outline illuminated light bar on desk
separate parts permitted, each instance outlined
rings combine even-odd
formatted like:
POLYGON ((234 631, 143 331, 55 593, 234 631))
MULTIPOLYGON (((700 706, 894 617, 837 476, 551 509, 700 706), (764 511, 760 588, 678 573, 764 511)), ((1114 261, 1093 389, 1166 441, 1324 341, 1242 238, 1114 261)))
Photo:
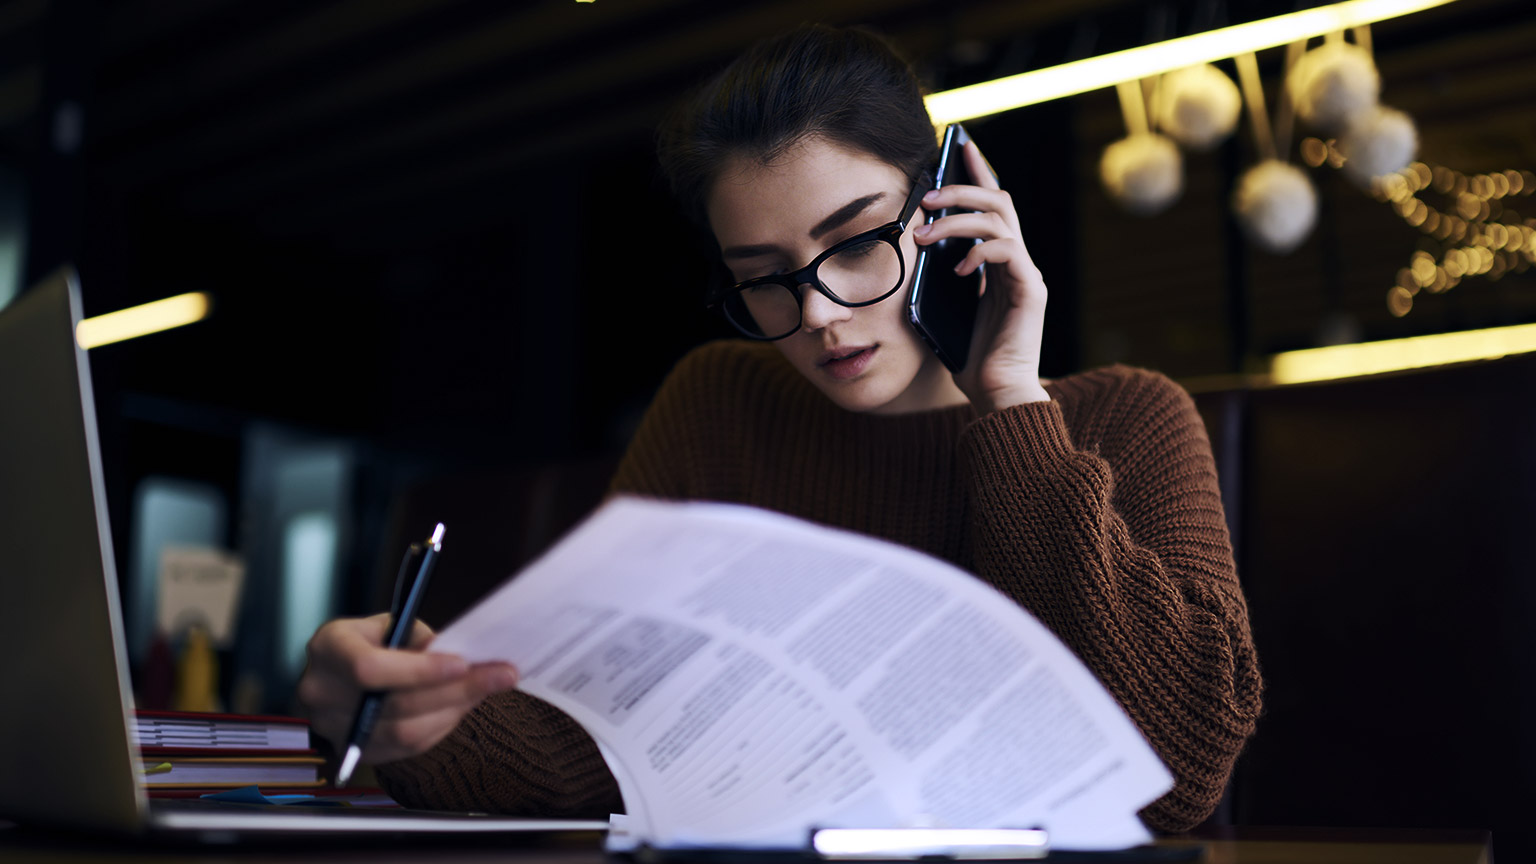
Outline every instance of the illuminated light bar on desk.
POLYGON ((1147 45, 929 95, 925 100, 933 123, 939 126, 1104 88, 1193 65, 1207 63, 1283 45, 1443 5, 1452 0, 1351 0, 1147 45))
POLYGON ((1272 359, 1269 379, 1272 384, 1290 384, 1368 375, 1454 363, 1495 359, 1505 356, 1536 351, 1536 323, 1489 329, 1429 335, 1390 340, 1301 350, 1276 354, 1272 359))
POLYGON ((76 339, 81 348, 88 349, 197 322, 207 317, 211 306, 210 296, 203 292, 193 292, 82 320, 77 328, 76 339))

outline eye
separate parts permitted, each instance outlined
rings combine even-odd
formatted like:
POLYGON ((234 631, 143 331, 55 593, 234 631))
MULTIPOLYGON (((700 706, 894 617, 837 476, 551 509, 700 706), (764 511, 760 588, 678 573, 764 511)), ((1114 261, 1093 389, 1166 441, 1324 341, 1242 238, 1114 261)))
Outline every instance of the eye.
POLYGON ((852 245, 839 251, 839 256, 844 256, 855 258, 867 256, 877 251, 880 246, 883 245, 883 241, 871 239, 852 245))

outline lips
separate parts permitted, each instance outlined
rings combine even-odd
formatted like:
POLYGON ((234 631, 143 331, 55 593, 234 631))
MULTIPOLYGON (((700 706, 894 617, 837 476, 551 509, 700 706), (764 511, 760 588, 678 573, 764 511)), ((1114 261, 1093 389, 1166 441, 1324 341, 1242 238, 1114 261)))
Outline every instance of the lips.
POLYGON ((879 346, 874 344, 865 346, 843 346, 825 352, 818 358, 817 366, 832 377, 841 380, 854 377, 862 373, 867 367, 879 346))

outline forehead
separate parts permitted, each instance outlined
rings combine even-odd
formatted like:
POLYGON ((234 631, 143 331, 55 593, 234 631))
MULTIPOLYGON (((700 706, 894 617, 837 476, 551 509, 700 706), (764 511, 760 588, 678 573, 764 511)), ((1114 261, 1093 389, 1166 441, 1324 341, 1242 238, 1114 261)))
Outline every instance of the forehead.
MULTIPOLYGON (((711 228, 721 246, 806 239, 809 228, 852 200, 881 191, 900 196, 906 194, 906 179, 897 168, 869 154, 853 151, 816 137, 796 143, 769 165, 747 156, 728 157, 705 202, 711 228)), ((895 218, 893 213, 882 218, 895 218)))

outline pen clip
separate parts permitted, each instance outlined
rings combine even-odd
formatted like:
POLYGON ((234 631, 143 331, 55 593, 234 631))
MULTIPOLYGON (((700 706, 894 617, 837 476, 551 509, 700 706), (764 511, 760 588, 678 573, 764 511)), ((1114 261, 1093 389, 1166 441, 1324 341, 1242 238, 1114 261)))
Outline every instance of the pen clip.
POLYGON ((424 546, 419 543, 412 543, 408 548, 402 561, 395 582, 391 608, 392 617, 398 617, 402 609, 407 585, 409 580, 413 578, 414 572, 424 552, 424 546))

